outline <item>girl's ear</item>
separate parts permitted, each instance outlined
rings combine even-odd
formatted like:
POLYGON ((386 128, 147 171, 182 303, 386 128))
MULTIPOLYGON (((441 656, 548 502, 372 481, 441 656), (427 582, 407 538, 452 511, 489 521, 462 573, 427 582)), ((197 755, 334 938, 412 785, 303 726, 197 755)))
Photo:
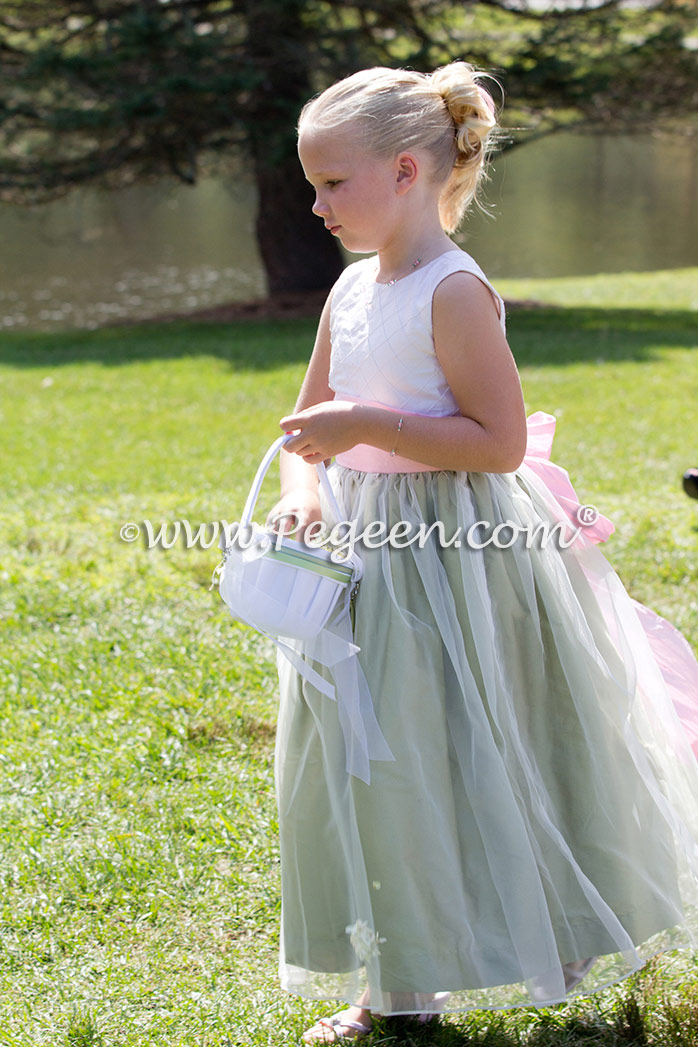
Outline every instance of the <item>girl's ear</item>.
POLYGON ((413 153, 403 153, 396 156, 396 191, 398 195, 403 195, 411 189, 417 179, 419 172, 419 168, 417 160, 413 153))

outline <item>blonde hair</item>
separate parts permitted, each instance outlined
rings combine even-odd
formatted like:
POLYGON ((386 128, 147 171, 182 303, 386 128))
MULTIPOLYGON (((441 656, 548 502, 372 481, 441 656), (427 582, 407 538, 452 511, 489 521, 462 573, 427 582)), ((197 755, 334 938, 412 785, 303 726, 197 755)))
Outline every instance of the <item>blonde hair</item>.
POLYGON ((456 61, 427 74, 407 70, 376 67, 358 72, 340 81, 306 104, 300 114, 298 128, 334 129, 341 124, 357 124, 368 149, 380 157, 390 157, 410 148, 421 148, 431 156, 433 181, 443 185, 439 198, 439 214, 442 227, 449 233, 454 232, 486 176, 486 167, 497 123, 494 100, 478 81, 486 76, 464 61, 456 61))

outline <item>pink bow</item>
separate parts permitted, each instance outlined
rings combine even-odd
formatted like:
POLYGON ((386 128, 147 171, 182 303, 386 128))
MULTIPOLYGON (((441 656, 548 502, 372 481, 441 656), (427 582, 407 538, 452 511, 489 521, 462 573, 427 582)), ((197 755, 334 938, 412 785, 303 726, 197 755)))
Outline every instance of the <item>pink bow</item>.
POLYGON ((570 481, 567 471, 550 461, 552 446, 556 423, 555 417, 543 412, 537 412, 527 418, 528 438, 524 464, 532 470, 544 484, 559 507, 562 519, 566 518, 579 533, 580 540, 595 543, 606 541, 615 529, 613 523, 590 505, 582 505, 570 481))

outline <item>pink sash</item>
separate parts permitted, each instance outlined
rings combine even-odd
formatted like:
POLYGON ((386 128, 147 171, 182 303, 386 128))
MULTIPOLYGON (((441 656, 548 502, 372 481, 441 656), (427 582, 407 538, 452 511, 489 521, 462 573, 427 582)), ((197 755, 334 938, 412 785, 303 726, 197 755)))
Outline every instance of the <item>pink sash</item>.
MULTIPOLYGON (((336 461, 339 465, 362 472, 377 473, 410 473, 426 471, 439 471, 435 468, 400 456, 367 444, 357 444, 353 448, 336 456, 336 461)), ((384 410, 408 417, 419 416, 417 412, 411 412, 355 397, 341 394, 338 399, 368 406, 378 407, 384 410)))

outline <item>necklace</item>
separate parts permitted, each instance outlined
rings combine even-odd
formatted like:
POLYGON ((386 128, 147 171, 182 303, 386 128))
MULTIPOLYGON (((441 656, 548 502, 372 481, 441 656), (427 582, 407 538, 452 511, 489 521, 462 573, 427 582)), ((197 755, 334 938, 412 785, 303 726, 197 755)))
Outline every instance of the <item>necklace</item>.
MULTIPOLYGON (((386 286, 391 286, 400 280, 405 276, 410 274, 408 273, 401 276, 397 276, 390 280, 386 282, 386 286)), ((420 264, 422 260, 422 257, 419 257, 411 263, 410 272, 416 269, 420 264)))

